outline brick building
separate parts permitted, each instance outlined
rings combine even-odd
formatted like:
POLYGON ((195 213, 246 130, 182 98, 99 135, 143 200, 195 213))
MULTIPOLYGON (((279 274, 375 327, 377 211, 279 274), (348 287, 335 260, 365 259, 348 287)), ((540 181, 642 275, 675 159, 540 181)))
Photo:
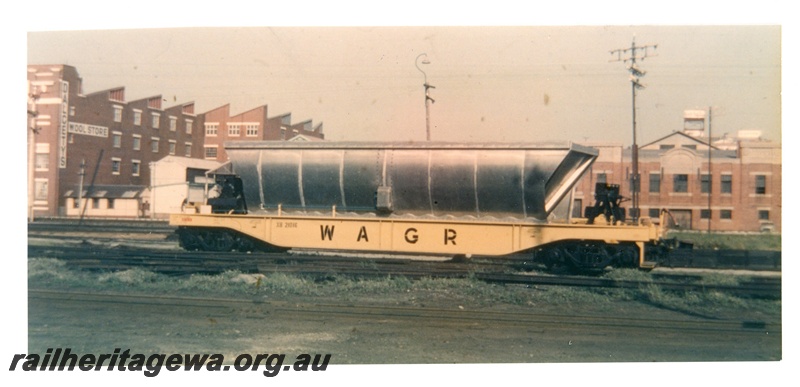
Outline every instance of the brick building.
POLYGON ((201 119, 204 123, 204 132, 205 138, 203 155, 205 159, 224 162, 228 159, 223 146, 226 141, 253 141, 276 140, 290 140, 298 136, 313 138, 324 139, 322 122, 315 127, 310 120, 291 125, 291 113, 268 118, 268 107, 264 105, 233 116, 230 115, 230 105, 227 104, 202 114, 201 119))
MULTIPOLYGON (((640 187, 639 202, 641 217, 657 217, 661 209, 668 209, 676 222, 684 229, 718 231, 746 231, 750 232, 771 231, 781 232, 781 144, 762 139, 755 131, 741 131, 737 137, 722 136, 709 142, 703 131, 696 128, 675 132, 640 147, 639 156, 640 187)), ((599 157, 576 188, 573 215, 577 215, 577 209, 594 204, 594 183, 603 182, 621 185, 621 195, 630 197, 631 151, 620 144, 596 143, 588 145, 599 149, 599 157)), ((631 202, 623 202, 627 214, 631 215, 631 202)))
MULTIPOLYGON (((162 106, 163 99, 160 95, 133 101, 126 101, 124 87, 83 94, 82 80, 74 67, 63 65, 29 65, 28 70, 29 100, 28 117, 35 134, 29 137, 29 150, 33 156, 29 162, 29 177, 32 181, 32 210, 34 216, 51 216, 66 215, 66 204, 79 208, 86 206, 94 210, 113 210, 116 200, 131 198, 113 197, 115 193, 129 196, 140 187, 138 197, 150 183, 150 163, 169 155, 175 155, 202 158, 202 126, 194 112, 194 102, 168 107, 162 106), (68 196, 85 198, 81 204, 68 196), (125 189, 111 189, 117 186, 125 189)), ((119 216, 120 211, 101 211, 119 216)), ((135 217, 137 212, 125 212, 135 217)))
POLYGON ((149 216, 152 189, 151 167, 167 156, 182 157, 197 160, 195 168, 201 168, 211 160, 227 161, 223 147, 224 141, 314 139, 323 139, 322 123, 313 128, 311 120, 292 125, 290 113, 268 118, 266 105, 230 117, 228 104, 199 115, 195 113, 193 102, 170 106, 162 105, 166 100, 161 95, 130 101, 125 100, 125 88, 121 87, 85 94, 82 89, 82 80, 75 68, 67 65, 28 65, 27 70, 29 134, 28 139, 28 187, 29 217, 76 215, 86 216, 139 217, 149 216))

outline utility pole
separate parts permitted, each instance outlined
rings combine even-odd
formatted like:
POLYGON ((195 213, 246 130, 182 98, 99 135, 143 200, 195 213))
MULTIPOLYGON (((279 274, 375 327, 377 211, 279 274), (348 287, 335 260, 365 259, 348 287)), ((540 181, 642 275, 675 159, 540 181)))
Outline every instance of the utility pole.
POLYGON ((78 208, 81 208, 83 201, 83 188, 85 172, 85 159, 82 159, 80 166, 79 178, 79 182, 78 201, 78 208))
POLYGON ((712 150, 712 133, 711 131, 712 107, 709 106, 708 111, 708 176, 708 227, 707 231, 710 235, 711 231, 712 213, 711 209, 712 205, 712 184, 713 180, 712 169, 712 158, 711 154, 712 150))
POLYGON ((638 151, 636 125, 636 90, 645 88, 639 81, 640 77, 644 76, 646 72, 637 68, 636 64, 637 60, 641 61, 650 56, 649 51, 657 49, 657 45, 637 46, 633 38, 630 48, 611 50, 610 55, 616 55, 616 58, 611 60, 613 62, 622 62, 628 65, 627 69, 631 74, 630 79, 631 83, 632 103, 632 123, 633 141, 631 149, 632 161, 632 173, 630 182, 631 188, 632 208, 631 215, 634 222, 638 222, 639 217, 639 202, 640 178, 638 164, 638 151))
POLYGON ((33 86, 31 91, 30 81, 28 84, 29 89, 28 98, 29 108, 27 112, 30 122, 27 132, 28 148, 28 164, 27 168, 28 176, 28 220, 32 223, 34 220, 35 182, 34 176, 35 166, 35 139, 40 129, 37 125, 38 110, 37 109, 37 102, 40 97, 39 91, 37 86, 33 86))

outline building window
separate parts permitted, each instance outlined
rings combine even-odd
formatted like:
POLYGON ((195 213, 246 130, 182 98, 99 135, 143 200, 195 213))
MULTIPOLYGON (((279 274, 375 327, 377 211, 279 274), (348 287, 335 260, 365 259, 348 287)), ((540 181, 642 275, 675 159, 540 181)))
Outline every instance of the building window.
POLYGON ((723 219, 728 220, 732 219, 732 210, 720 210, 720 219, 723 219))
POLYGON ((184 153, 186 157, 191 157, 192 144, 190 143, 185 143, 184 146, 184 153))
POLYGON ((141 136, 139 135, 133 135, 133 150, 140 150, 141 148, 141 136))
POLYGON ((185 122, 185 133, 187 134, 191 134, 192 132, 193 120, 189 119, 186 119, 185 122))
POLYGON ((650 208, 648 211, 648 216, 651 218, 659 218, 660 214, 660 209, 656 208, 650 208))
POLYGON ((607 183, 607 174, 605 173, 599 173, 597 174, 596 183, 607 183))
POLYGON ((37 153, 35 156, 35 167, 36 171, 45 171, 49 170, 49 154, 45 154, 37 153))
POLYGON ((35 187, 34 188, 34 200, 39 201, 47 201, 48 197, 48 179, 35 179, 34 182, 35 187))
POLYGON ((704 209, 700 210, 700 218, 703 219, 710 219, 711 217, 711 211, 707 209, 704 209))
POLYGON ((246 136, 251 137, 259 136, 258 135, 258 124, 247 124, 246 127, 246 136))
POLYGON ((649 192, 652 193, 660 193, 661 178, 660 174, 650 174, 649 177, 649 192))
POLYGON ((285 127, 281 127, 280 132, 281 140, 285 140, 286 138, 286 129, 285 127))
POLYGON ((70 106, 69 109, 69 115, 71 116, 75 116, 76 111, 75 106, 70 106))
POLYGON ((99 202, 100 202, 99 198, 92 198, 92 208, 95 209, 99 209, 99 202))
POLYGON ((758 219, 761 221, 767 221, 770 219, 769 215, 770 211, 768 210, 759 210, 758 213, 758 219))
POLYGON ((573 199, 573 204, 572 217, 576 218, 580 218, 583 210, 583 200, 581 199, 573 199))
POLYGON ((115 199, 113 198, 108 198, 107 201, 107 208, 110 209, 114 209, 115 203, 115 199))
POLYGON ((159 138, 155 137, 152 137, 151 140, 151 149, 153 153, 158 153, 159 151, 159 138))
POLYGON ((724 194, 728 194, 732 193, 732 175, 721 175, 721 179, 720 192, 724 194))
POLYGON ((216 159, 217 157, 217 147, 215 146, 204 147, 205 151, 205 158, 208 159, 216 159))
POLYGON ((169 154, 171 155, 175 155, 176 149, 176 142, 173 140, 169 140, 169 154))
POLYGON ((140 175, 140 171, 141 161, 139 160, 132 160, 132 175, 134 176, 138 176, 140 175))
POLYGON ((755 193, 758 195, 762 195, 766 194, 766 176, 764 175, 756 175, 755 178, 755 193))
POLYGON ((160 125, 160 113, 151 113, 151 120, 152 128, 154 129, 158 129, 160 125))
POLYGON ((112 137, 113 147, 116 148, 120 148, 121 146, 122 133, 120 132, 114 132, 112 133, 112 137))
POLYGON ((73 201, 73 208, 80 208, 80 201, 76 198, 74 198, 73 201))
POLYGON ((142 111, 140 110, 134 110, 133 113, 133 122, 135 126, 141 126, 142 115, 142 111))
POLYGON ((116 105, 115 104, 113 108, 114 110, 114 118, 113 116, 114 122, 121 122, 122 120, 122 114, 123 108, 120 106, 116 105))
POLYGON ((175 132, 177 129, 177 117, 171 116, 169 118, 170 121, 169 126, 169 130, 173 132, 175 132))
POLYGON ((711 181, 710 175, 708 174, 703 174, 700 176, 701 184, 701 193, 710 193, 711 181))
POLYGON ((215 137, 217 136, 218 128, 218 123, 205 123, 205 135, 211 137, 215 137))
POLYGON ((228 123, 228 136, 240 136, 240 132, 241 124, 237 123, 228 123))
POLYGON ((35 146, 35 171, 45 171, 49 170, 49 157, 50 143, 36 143, 35 146))
POLYGON ((663 144, 659 146, 660 151, 661 150, 667 150, 672 149, 676 146, 674 145, 669 145, 663 144))
POLYGON ((117 158, 112 158, 112 162, 111 166, 112 170, 112 174, 117 175, 120 173, 121 159, 117 158))
POLYGON ((680 193, 684 193, 688 192, 688 174, 674 174, 673 188, 673 192, 680 193))

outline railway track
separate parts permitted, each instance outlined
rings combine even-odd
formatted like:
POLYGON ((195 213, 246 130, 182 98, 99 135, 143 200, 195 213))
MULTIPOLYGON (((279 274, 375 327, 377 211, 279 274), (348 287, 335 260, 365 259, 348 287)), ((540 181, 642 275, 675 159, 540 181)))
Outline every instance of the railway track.
POLYGON ((154 220, 109 220, 87 219, 83 220, 65 219, 45 219, 34 222, 28 222, 28 232, 71 232, 102 233, 106 234, 113 233, 156 233, 167 234, 175 231, 175 227, 169 226, 166 221, 154 220))
POLYGON ((109 248, 92 245, 79 245, 67 247, 28 246, 28 257, 53 258, 65 261, 67 266, 84 270, 123 270, 133 268, 140 268, 171 275, 186 275, 198 273, 212 274, 232 270, 250 273, 289 273, 311 277, 322 280, 339 275, 363 278, 370 277, 402 276, 413 279, 426 278, 464 278, 469 277, 492 283, 531 286, 569 286, 595 288, 635 289, 650 286, 657 286, 665 291, 686 292, 699 292, 714 291, 748 297, 781 299, 781 282, 779 277, 750 279, 734 285, 711 285, 703 283, 699 276, 671 275, 652 276, 648 281, 619 280, 593 276, 544 275, 513 270, 514 260, 502 261, 477 259, 466 262, 430 262, 397 258, 366 259, 342 256, 300 255, 289 253, 212 253, 140 248, 109 248))
POLYGON ((267 315, 277 313, 324 316, 357 320, 368 319, 401 319, 405 320, 445 322, 463 324, 489 324, 495 329, 499 327, 553 327, 558 328, 571 327, 653 331, 671 330, 682 334, 712 332, 751 333, 762 335, 764 331, 779 335, 782 329, 781 322, 740 320, 639 318, 573 314, 550 314, 531 311, 512 311, 458 310, 428 307, 418 307, 359 305, 348 303, 320 303, 314 302, 300 303, 292 301, 262 300, 249 300, 229 298, 216 298, 110 293, 91 293, 59 290, 29 289, 28 295, 29 299, 88 304, 105 304, 147 306, 190 307, 201 307, 207 310, 248 310, 251 314, 255 311, 267 315))

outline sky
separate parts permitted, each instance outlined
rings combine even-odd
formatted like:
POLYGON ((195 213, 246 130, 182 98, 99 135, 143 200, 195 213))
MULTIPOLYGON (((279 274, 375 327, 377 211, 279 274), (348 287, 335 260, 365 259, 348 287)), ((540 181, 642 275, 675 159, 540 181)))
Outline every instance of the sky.
POLYGON ((424 80, 433 85, 429 109, 431 140, 469 142, 610 141, 628 144, 632 141, 632 93, 627 66, 609 51, 637 46, 655 46, 636 65, 647 73, 639 81, 647 87, 636 92, 638 144, 648 143, 681 128, 684 109, 711 109, 714 135, 756 129, 772 140, 781 141, 781 27, 776 25, 743 26, 509 26, 197 27, 27 32, 27 64, 67 64, 75 67, 83 79, 84 94, 124 86, 129 101, 162 94, 167 107, 194 101, 197 114, 229 103, 233 115, 267 104, 270 117, 292 112, 293 123, 311 120, 316 124, 323 122, 326 139, 353 141, 421 141, 426 139, 424 80))

